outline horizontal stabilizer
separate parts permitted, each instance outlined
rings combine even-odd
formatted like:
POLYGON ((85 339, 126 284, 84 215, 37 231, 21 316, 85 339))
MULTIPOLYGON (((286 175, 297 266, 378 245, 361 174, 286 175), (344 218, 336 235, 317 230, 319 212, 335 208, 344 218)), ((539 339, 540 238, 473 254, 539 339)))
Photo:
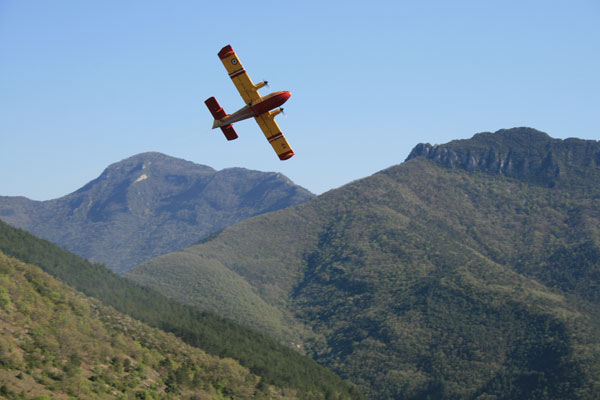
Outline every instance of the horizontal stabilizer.
POLYGON ((226 113, 222 107, 220 106, 215 97, 211 97, 205 101, 205 103, 215 120, 219 120, 225 117, 226 113))
POLYGON ((228 125, 220 127, 228 141, 230 141, 238 138, 238 136, 231 123, 228 125))
POLYGON ((223 108, 220 106, 215 97, 211 97, 205 101, 207 107, 215 119, 213 126, 213 129, 219 127, 222 131, 227 139, 228 141, 233 140, 238 138, 238 136, 231 124, 223 126, 219 125, 219 121, 227 116, 227 115, 223 108))

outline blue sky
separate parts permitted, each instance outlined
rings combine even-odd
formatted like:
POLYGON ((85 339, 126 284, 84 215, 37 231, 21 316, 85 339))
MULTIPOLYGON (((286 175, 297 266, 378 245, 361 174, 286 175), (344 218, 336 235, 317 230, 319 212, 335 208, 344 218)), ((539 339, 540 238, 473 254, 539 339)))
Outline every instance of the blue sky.
POLYGON ((576 137, 600 141, 600 1, 351 1, 170 1, 42 1, 0 0, 0 195, 21 195, 41 201, 71 193, 98 176, 107 165, 141 152, 156 151, 220 169, 234 167, 280 172, 317 194, 402 162, 418 142, 438 144, 488 131, 519 126, 531 126, 558 138, 576 137), (202 102, 213 94, 229 113, 244 105, 216 54, 226 43, 233 46, 254 81, 269 80, 272 91, 287 90, 293 92, 278 122, 297 155, 281 163, 252 119, 235 124, 240 139, 228 143, 219 130, 211 130, 212 118, 202 102))

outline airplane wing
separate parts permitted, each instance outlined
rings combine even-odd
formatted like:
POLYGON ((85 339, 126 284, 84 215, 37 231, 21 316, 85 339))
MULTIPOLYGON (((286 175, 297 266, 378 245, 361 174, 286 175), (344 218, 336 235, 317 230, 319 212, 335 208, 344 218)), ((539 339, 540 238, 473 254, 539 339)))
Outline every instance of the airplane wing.
POLYGON ((269 142, 281 160, 286 160, 292 157, 294 153, 286 139, 282 133, 278 125, 275 121, 274 116, 269 113, 264 113, 254 118, 255 119, 269 142))
POLYGON ((248 104, 261 98, 260 94, 258 93, 258 89, 261 86, 254 85, 236 54, 230 45, 224 46, 218 54, 235 86, 246 104, 248 104))

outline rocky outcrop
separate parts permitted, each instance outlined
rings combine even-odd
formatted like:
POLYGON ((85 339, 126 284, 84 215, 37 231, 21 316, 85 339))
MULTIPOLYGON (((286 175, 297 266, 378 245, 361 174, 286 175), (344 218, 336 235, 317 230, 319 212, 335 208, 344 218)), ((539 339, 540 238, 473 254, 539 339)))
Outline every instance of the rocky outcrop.
POLYGON ((446 167, 500 174, 510 177, 553 187, 558 183, 576 183, 577 179, 590 174, 600 174, 600 142, 570 138, 564 140, 554 139, 544 133, 531 128, 515 128, 477 134, 471 139, 453 141, 443 145, 419 144, 413 148, 406 161, 419 157, 424 157, 446 167))

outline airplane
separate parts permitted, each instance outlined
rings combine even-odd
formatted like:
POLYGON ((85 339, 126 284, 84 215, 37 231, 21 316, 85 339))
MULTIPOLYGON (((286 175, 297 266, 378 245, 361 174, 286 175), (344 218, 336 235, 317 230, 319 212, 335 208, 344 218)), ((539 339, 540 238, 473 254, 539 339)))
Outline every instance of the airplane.
POLYGON ((232 114, 227 114, 214 97, 208 98, 205 103, 214 118, 213 129, 220 128, 228 140, 233 140, 239 137, 231 124, 254 117, 265 136, 281 160, 287 160, 295 154, 273 118, 284 110, 280 106, 288 100, 291 94, 289 91, 280 91, 269 94, 263 97, 258 93, 258 89, 268 85, 266 80, 255 85, 250 78, 236 54, 229 44, 220 50, 218 55, 225 67, 246 105, 232 114))

